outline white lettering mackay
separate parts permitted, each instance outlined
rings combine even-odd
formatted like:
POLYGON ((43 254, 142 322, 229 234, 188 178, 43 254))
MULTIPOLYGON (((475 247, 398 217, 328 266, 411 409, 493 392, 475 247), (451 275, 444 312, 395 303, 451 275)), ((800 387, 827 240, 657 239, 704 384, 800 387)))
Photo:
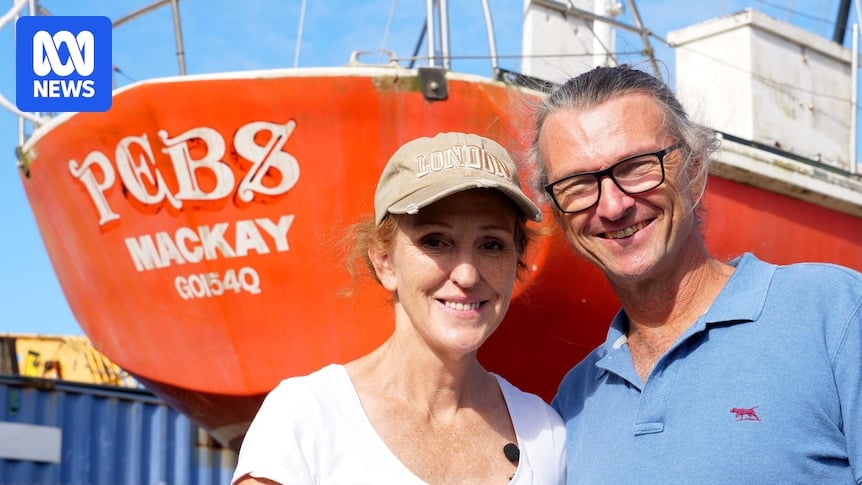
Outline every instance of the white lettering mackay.
POLYGON ((281 150, 295 128, 295 122, 291 120, 284 124, 256 121, 244 125, 235 132, 233 143, 236 153, 248 162, 247 166, 230 165, 223 160, 226 152, 225 140, 217 130, 206 127, 192 128, 173 138, 163 129, 157 134, 166 147, 162 150, 170 159, 173 177, 165 177, 156 161, 150 140, 146 134, 125 137, 119 141, 115 153, 116 171, 107 155, 98 151, 90 152, 80 164, 75 160, 69 160, 69 173, 83 184, 99 216, 98 222, 100 226, 120 218, 108 201, 106 194, 115 184, 118 176, 127 196, 146 206, 162 207, 168 205, 179 211, 187 201, 198 205, 207 201, 218 201, 228 197, 235 191, 241 202, 252 202, 257 194, 269 197, 284 194, 295 185, 299 177, 299 165, 295 157, 281 150), (245 170, 244 177, 237 183, 235 172, 245 170), (262 146, 255 141, 267 139, 262 146), (268 136, 258 136, 263 132, 268 132, 268 136), (167 180, 175 181, 172 187, 167 180))
POLYGON ((220 257, 229 258, 243 257, 252 252, 259 254, 269 254, 272 247, 278 252, 284 252, 289 250, 287 234, 294 219, 294 215, 281 215, 278 220, 263 218, 236 221, 231 229, 229 222, 221 222, 211 226, 181 227, 172 233, 165 231, 126 238, 125 243, 136 268, 139 272, 167 267, 173 264, 198 263, 204 260, 214 260, 220 257))

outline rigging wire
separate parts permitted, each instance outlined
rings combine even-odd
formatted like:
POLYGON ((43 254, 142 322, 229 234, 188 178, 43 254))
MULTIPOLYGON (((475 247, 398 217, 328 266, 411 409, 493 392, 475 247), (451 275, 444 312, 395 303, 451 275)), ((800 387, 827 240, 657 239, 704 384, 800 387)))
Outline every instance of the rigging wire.
MULTIPOLYGON (((593 53, 581 53, 575 54, 509 54, 497 55, 497 59, 508 59, 521 60, 529 58, 533 59, 554 58, 564 59, 565 58, 585 58, 592 57, 593 53)), ((415 54, 410 56, 400 56, 392 57, 392 61, 399 63, 401 62, 410 61, 412 66, 417 61, 426 61, 430 58, 426 55, 421 55, 415 54)), ((448 60, 486 60, 491 57, 486 54, 479 54, 477 55, 454 55, 444 56, 448 60)), ((618 50, 610 53, 613 56, 632 56, 643 56, 643 50, 622 51, 618 50)), ((435 58, 439 59, 440 55, 435 58)))
POLYGON ((781 5, 765 0, 757 0, 757 3, 776 9, 784 9, 786 12, 786 16, 794 15, 800 17, 830 25, 834 25, 834 21, 817 16, 798 11, 792 5, 788 6, 781 5))
POLYGON ((397 2, 397 0, 392 0, 387 19, 386 25, 384 31, 383 37, 380 48, 382 50, 384 50, 387 42, 397 2))
POLYGON ((306 0, 302 0, 301 7, 298 29, 296 45, 295 49, 294 62, 293 66, 294 68, 298 67, 298 63, 301 45, 305 13, 306 9, 306 0))
POLYGON ((791 0, 788 5, 786 9, 785 18, 784 17, 785 22, 790 22, 790 18, 794 13, 794 6, 795 2, 791 0))

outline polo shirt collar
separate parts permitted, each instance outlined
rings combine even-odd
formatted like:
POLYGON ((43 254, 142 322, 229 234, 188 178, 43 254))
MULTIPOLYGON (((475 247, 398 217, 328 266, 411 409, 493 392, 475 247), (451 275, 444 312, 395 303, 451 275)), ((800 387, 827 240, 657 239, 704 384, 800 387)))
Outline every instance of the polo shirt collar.
POLYGON ((776 266, 760 261, 752 254, 748 252, 728 263, 736 269, 724 287, 710 307, 702 320, 707 324, 723 322, 731 323, 738 322, 749 322, 757 320, 762 312, 766 301, 767 294, 776 266))
MULTIPOLYGON (((683 333, 679 341, 683 341, 694 334, 705 330, 708 325, 723 323, 732 324, 751 322, 757 320, 762 312, 768 291, 776 266, 760 261, 751 253, 747 252, 727 263, 736 268, 732 275, 705 314, 683 333)), ((615 366, 608 361, 615 360, 612 356, 622 350, 628 355, 628 349, 622 349, 627 340, 625 334, 629 319, 621 308, 613 319, 603 346, 603 357, 595 363, 598 367, 606 369, 615 366)), ((597 377, 604 373, 600 372, 597 377)))

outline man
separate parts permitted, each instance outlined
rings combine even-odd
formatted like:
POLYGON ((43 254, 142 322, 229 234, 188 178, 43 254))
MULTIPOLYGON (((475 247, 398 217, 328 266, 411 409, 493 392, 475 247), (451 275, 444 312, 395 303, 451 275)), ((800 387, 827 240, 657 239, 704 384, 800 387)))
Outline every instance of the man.
POLYGON ((538 115, 534 151, 539 184, 574 250, 601 269, 623 306, 611 324, 607 340, 566 375, 552 403, 567 424, 567 479, 572 483, 862 483, 862 273, 828 264, 770 265, 747 253, 727 264, 710 255, 702 239, 699 205, 706 186, 709 158, 719 144, 711 131, 690 121, 667 85, 647 73, 627 66, 595 69, 570 80, 550 95, 538 115))

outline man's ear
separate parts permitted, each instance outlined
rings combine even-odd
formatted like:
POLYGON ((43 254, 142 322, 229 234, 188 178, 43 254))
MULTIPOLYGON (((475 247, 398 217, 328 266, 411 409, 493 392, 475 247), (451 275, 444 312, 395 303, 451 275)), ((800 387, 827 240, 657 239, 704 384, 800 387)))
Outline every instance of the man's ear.
POLYGON ((368 252, 368 256, 374 268, 376 275, 382 286, 389 291, 394 293, 397 288, 397 279, 391 256, 388 252, 384 252, 374 248, 369 248, 368 252))
POLYGON ((707 174, 703 169, 704 160, 699 158, 692 161, 688 167, 686 182, 689 188, 692 201, 693 207, 697 207, 705 193, 707 184, 707 174))

